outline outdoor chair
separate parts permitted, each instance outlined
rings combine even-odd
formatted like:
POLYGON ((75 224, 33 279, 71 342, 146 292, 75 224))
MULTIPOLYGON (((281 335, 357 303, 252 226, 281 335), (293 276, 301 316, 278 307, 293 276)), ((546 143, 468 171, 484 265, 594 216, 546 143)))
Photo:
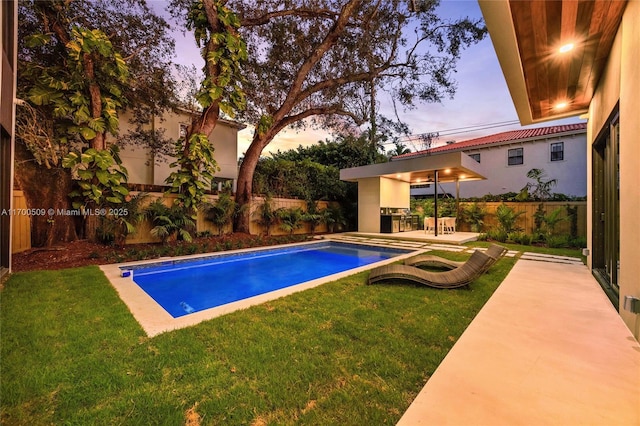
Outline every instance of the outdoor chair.
MULTIPOLYGON (((426 254, 415 256, 405 259, 404 264, 409 266, 422 267, 422 266, 427 267, 443 268, 451 270, 461 266, 466 262, 462 261, 454 261, 438 256, 426 254)), ((507 250, 505 247, 495 244, 491 244, 489 248, 484 253, 493 259, 486 265, 486 269, 490 268, 497 260, 506 254, 507 250)))
POLYGON ((429 232, 429 231, 433 233, 434 233, 435 227, 435 219, 432 217, 425 217, 424 220, 424 226, 425 234, 429 232))
POLYGON ((396 263, 379 267, 372 270, 369 276, 368 284, 372 284, 380 281, 395 280, 399 280, 412 282, 436 288, 449 289, 466 286, 487 270, 486 265, 493 260, 491 257, 481 252, 476 250, 464 264, 457 268, 449 271, 439 272, 426 271, 413 266, 409 266, 396 263))

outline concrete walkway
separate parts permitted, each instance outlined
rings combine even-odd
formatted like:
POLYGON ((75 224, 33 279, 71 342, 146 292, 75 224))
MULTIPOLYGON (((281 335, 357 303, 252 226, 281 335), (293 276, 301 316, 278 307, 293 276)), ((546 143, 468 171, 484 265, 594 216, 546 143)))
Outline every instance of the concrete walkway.
POLYGON ((534 260, 519 260, 507 277, 457 342, 400 420, 399 425, 640 425, 640 347, 586 267, 582 265, 545 262, 534 260))

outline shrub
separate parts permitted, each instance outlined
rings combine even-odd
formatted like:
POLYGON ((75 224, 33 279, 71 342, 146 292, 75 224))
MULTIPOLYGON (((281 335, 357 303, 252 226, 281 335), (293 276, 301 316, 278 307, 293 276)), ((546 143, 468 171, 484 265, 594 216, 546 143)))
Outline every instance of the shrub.
POLYGON ((491 230, 487 232, 487 235, 488 239, 494 240, 500 242, 506 242, 508 237, 508 233, 501 229, 494 229, 496 230, 491 230))
POLYGON ((496 209, 496 215, 499 225, 500 230, 507 234, 511 232, 520 230, 516 226, 516 222, 518 217, 525 213, 524 211, 517 212, 512 208, 503 203, 496 209))
POLYGON ((557 236, 551 235, 547 235, 546 240, 547 247, 551 248, 555 248, 568 247, 569 245, 569 238, 567 235, 557 236))
POLYGON ((145 211, 154 226, 151 230, 151 235, 161 239, 163 243, 175 234, 179 240, 192 241, 191 235, 189 231, 195 227, 195 223, 191 217, 178 203, 168 207, 162 202, 162 199, 157 199, 147 207, 145 211))
POLYGON ((480 206, 477 202, 473 202, 473 203, 466 205, 462 211, 462 218, 465 222, 471 224, 471 232, 477 232, 481 231, 484 225, 484 218, 486 214, 486 209, 482 206, 480 206))

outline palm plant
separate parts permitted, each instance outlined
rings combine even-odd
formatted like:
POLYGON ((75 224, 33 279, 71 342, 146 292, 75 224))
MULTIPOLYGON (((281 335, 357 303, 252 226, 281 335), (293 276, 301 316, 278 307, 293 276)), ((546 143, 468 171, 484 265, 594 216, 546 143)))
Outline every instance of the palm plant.
POLYGON ((222 192, 215 204, 209 203, 203 203, 202 209, 205 220, 212 222, 218 228, 218 236, 223 236, 224 227, 229 224, 237 210, 237 204, 228 192, 222 192))
POLYGON ((292 208, 283 208, 277 210, 277 215, 280 222, 280 227, 283 231, 288 232, 291 236, 296 229, 300 228, 302 225, 304 213, 302 209, 298 207, 292 208))
POLYGON ((265 229, 266 236, 271 236, 271 227, 278 222, 278 210, 273 210, 273 204, 271 196, 267 195, 262 203, 254 213, 257 218, 256 222, 265 229))
POLYGON ((326 214, 322 213, 327 209, 319 210, 316 202, 312 200, 306 200, 307 209, 304 213, 302 219, 305 222, 309 223, 312 235, 314 235, 316 227, 321 224, 325 222, 326 218, 326 214))
POLYGON ((516 212, 513 208, 507 206, 507 205, 503 203, 496 209, 496 216, 499 223, 500 230, 507 234, 520 229, 517 229, 516 224, 517 218, 521 215, 525 213, 525 211, 516 212))
POLYGON ((145 213, 142 207, 143 202, 149 195, 145 193, 140 193, 132 196, 127 196, 123 202, 114 207, 109 209, 111 214, 105 216, 101 216, 100 221, 101 222, 97 230, 97 234, 103 242, 113 241, 118 246, 124 245, 127 236, 136 232, 136 226, 145 218, 145 213))
POLYGON ((191 242, 192 240, 189 230, 195 228, 195 222, 179 204, 174 204, 168 208, 162 201, 162 199, 156 199, 146 208, 145 212, 154 226, 151 230, 151 235, 160 239, 164 243, 171 237, 175 235, 180 239, 191 242))
POLYGON ((551 236, 555 234, 555 228, 559 222, 568 220, 568 217, 561 217, 560 215, 563 209, 562 207, 559 207, 554 210, 548 214, 544 216, 543 220, 546 230, 547 236, 551 236))
POLYGON ((480 232, 484 224, 484 218, 487 212, 485 208, 481 206, 476 202, 466 205, 462 212, 463 217, 465 221, 471 225, 471 232, 480 232))
POLYGON ((346 226, 347 224, 342 207, 336 203, 331 203, 327 208, 322 211, 325 216, 325 223, 327 223, 328 229, 329 232, 333 232, 336 228, 340 229, 346 226))

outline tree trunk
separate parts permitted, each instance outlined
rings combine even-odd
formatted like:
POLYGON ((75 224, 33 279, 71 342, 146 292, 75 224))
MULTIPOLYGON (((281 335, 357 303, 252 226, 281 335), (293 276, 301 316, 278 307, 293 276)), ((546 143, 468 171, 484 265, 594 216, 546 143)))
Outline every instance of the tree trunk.
POLYGON ((78 221, 76 217, 61 213, 72 209, 71 202, 67 194, 72 191, 73 185, 69 170, 59 168, 48 169, 37 164, 33 156, 21 142, 17 141, 15 147, 15 176, 16 186, 23 191, 29 209, 43 209, 47 211, 46 215, 37 214, 31 215, 31 241, 32 247, 39 247, 50 246, 60 242, 72 241, 77 239, 77 229, 78 221), (53 215, 48 215, 52 208, 53 215))
POLYGON ((249 148, 246 152, 239 171, 236 195, 236 202, 239 208, 242 213, 236 216, 234 224, 234 232, 250 233, 250 211, 249 207, 252 197, 252 186, 254 174, 262 149, 263 145, 259 140, 258 134, 256 134, 249 148), (242 206, 248 206, 245 208, 242 206))

